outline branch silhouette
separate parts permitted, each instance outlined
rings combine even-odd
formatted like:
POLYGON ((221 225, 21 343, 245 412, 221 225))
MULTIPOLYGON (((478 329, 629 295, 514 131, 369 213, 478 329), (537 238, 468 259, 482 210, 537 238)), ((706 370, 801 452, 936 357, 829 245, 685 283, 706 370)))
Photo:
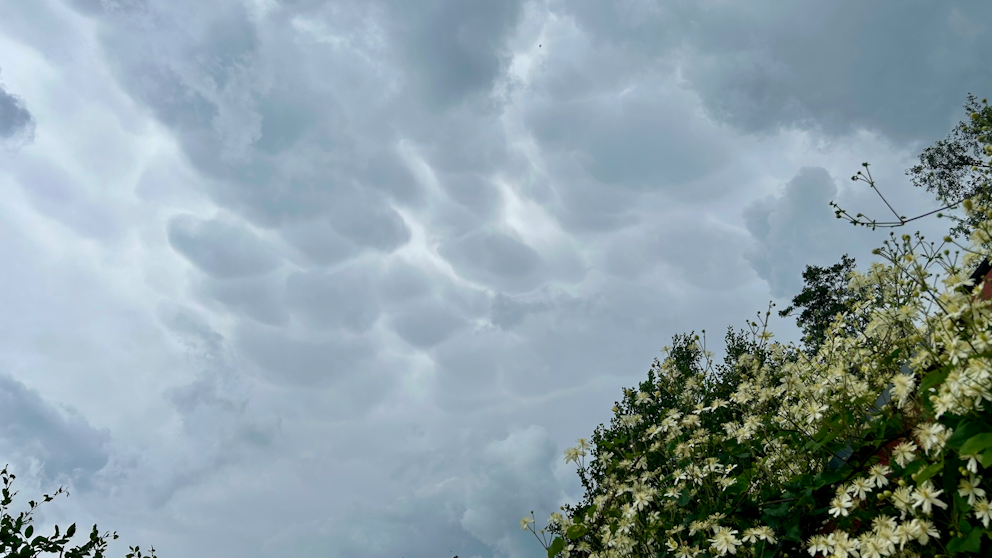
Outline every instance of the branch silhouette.
POLYGON ((861 164, 865 169, 864 174, 861 170, 851 177, 852 181, 861 181, 867 183, 878 195, 895 216, 898 221, 880 221, 873 219, 868 219, 866 215, 859 213, 853 217, 835 202, 831 200, 830 205, 835 208, 835 216, 839 219, 845 219, 852 224, 868 227, 874 230, 878 228, 893 228, 902 226, 919 219, 937 213, 939 218, 943 215, 938 212, 955 208, 966 200, 974 197, 977 193, 962 198, 942 207, 914 217, 908 218, 899 214, 887 200, 877 187, 870 173, 869 163, 865 162, 861 164))

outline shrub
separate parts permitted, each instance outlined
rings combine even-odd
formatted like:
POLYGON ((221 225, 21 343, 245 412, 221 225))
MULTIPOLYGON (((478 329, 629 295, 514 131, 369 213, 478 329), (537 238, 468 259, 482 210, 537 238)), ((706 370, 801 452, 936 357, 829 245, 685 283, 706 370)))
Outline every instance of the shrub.
MULTIPOLYGON (((549 556, 674 556, 678 558, 733 555, 754 556, 929 556, 992 552, 992 510, 986 490, 986 468, 992 465, 992 417, 985 401, 992 401, 992 309, 968 274, 990 253, 992 212, 965 205, 974 230, 962 261, 943 244, 926 243, 920 235, 891 239, 877 252, 888 264, 875 263, 866 273, 851 272, 849 289, 879 294, 856 301, 849 312, 838 314, 815 355, 770 340, 767 324, 754 322, 750 338, 730 332, 727 363, 716 368, 695 336, 677 336, 665 360, 656 362, 639 389, 626 390, 608 429, 598 428, 591 444, 584 440, 566 452, 566 461, 576 461, 587 493, 581 503, 551 515, 547 530, 555 537, 547 546, 549 556)), ((532 517, 521 524, 531 530, 532 517)))

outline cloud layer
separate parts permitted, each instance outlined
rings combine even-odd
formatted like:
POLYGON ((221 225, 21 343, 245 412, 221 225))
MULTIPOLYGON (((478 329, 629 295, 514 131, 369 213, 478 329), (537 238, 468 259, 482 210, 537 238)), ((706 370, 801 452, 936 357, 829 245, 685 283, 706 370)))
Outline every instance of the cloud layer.
MULTIPOLYGON (((747 9, 714 2, 476 1, 44 0, 11 4, 0 22, 0 193, 0 256, 10 271, 0 276, 5 315, 0 316, 0 453, 40 487, 71 483, 76 512, 122 534, 122 544, 154 544, 162 556, 537 557, 545 553, 517 524, 531 509, 540 518, 582 495, 576 475, 561 459, 563 450, 605 420, 621 389, 636 383, 675 333, 740 326, 770 301, 785 302, 800 289, 804 265, 831 265, 847 252, 865 266, 885 236, 837 222, 828 202, 873 215, 887 210, 874 193, 845 179, 868 159, 887 198, 905 215, 933 208, 928 194, 912 190, 902 173, 922 147, 949 132, 969 91, 982 95, 990 72, 978 57, 992 44, 987 3, 881 5, 853 2, 750 3, 747 9)), ((773 322, 782 339, 796 338, 794 325, 773 322)), ((943 222, 921 224, 930 235, 947 230, 943 222)))

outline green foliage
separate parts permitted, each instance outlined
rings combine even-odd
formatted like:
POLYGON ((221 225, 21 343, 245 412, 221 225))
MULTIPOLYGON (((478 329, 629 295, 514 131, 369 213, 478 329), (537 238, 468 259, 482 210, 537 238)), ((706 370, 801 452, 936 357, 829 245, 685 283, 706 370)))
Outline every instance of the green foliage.
MULTIPOLYGON (((17 493, 10 490, 16 476, 10 473, 5 465, 0 474, 3 486, 0 502, 0 556, 7 558, 32 558, 45 554, 56 554, 61 558, 104 558, 108 543, 107 537, 118 538, 117 532, 100 534, 95 524, 86 542, 77 546, 67 547, 76 532, 76 525, 72 524, 62 534, 57 524, 54 528, 54 534, 50 536, 34 535, 34 528, 31 524, 33 512, 40 504, 34 501, 29 501, 29 510, 18 514, 15 519, 8 511, 17 493)), ((144 558, 139 547, 131 547, 125 558, 144 558)), ((50 502, 56 496, 66 492, 60 487, 54 494, 43 496, 44 502, 50 502)), ((155 551, 153 547, 147 558, 155 558, 155 551)))
MULTIPOLYGON (((827 330, 838 314, 850 314, 856 303, 864 300, 866 293, 849 289, 848 284, 850 274, 856 269, 855 259, 843 254, 841 262, 829 267, 823 267, 808 265, 803 272, 804 286, 801 292, 792 299, 790 306, 778 313, 780 317, 792 316, 801 308, 801 312, 797 317, 797 323, 804 333, 803 344, 808 354, 815 354, 823 343, 827 330)), ((863 313, 856 322, 848 326, 850 333, 859 325, 863 327, 867 322, 867 316, 863 313)))
MULTIPOLYGON (((958 231, 971 233, 963 262, 944 248, 907 235, 874 252, 888 261, 859 274, 849 257, 829 268, 806 267, 804 290, 781 315, 803 309, 797 319, 805 334, 803 352, 790 345, 768 344, 767 323, 751 322, 751 333, 728 331, 725 363, 714 366, 702 335, 676 335, 664 361, 656 360, 638 389, 624 390, 609 426, 600 425, 588 441, 566 451, 566 461, 576 461, 586 493, 582 502, 551 515, 546 531, 558 536, 547 547, 549 557, 617 558, 638 556, 715 557, 728 555, 846 557, 992 555, 992 472, 992 346, 992 308, 968 274, 979 262, 992 256, 992 210, 966 199, 958 231)), ((940 196, 981 196, 990 189, 983 156, 992 156, 992 110, 969 97, 970 122, 923 154, 914 175, 918 185, 936 188, 940 196)))
POLYGON ((974 299, 965 272, 935 253, 921 258, 912 251, 923 244, 905 235, 901 242, 878 252, 893 265, 874 265, 867 274, 852 273, 847 288, 879 295, 862 299, 827 327, 819 351, 810 356, 779 344, 767 345, 766 322, 749 333, 728 331, 725 363, 713 367, 703 339, 693 334, 675 336, 664 362, 655 361, 638 390, 626 390, 609 427, 596 428, 591 446, 583 440, 565 458, 578 461, 587 492, 583 502, 551 516, 547 530, 557 535, 547 549, 551 557, 673 556, 677 558, 737 555, 883 556, 985 554, 992 552, 992 510, 985 491, 985 468, 992 463, 992 413, 980 403, 992 400, 992 307, 974 299), (929 264, 947 263, 944 291, 927 283, 929 264), (865 324, 853 329, 845 316, 867 315, 865 324), (589 453, 596 458, 588 468, 580 458, 589 453))
MULTIPOLYGON (((979 103, 974 95, 969 94, 964 108, 968 115, 967 119, 959 124, 945 140, 938 141, 920 155, 920 163, 907 171, 914 185, 935 193, 945 204, 956 204, 967 198, 972 198, 975 203, 986 205, 992 201, 992 186, 989 159, 992 154, 992 109, 984 98, 979 103)), ((951 232, 954 237, 968 236, 974 228, 980 216, 962 219, 949 215, 958 222, 951 232)))

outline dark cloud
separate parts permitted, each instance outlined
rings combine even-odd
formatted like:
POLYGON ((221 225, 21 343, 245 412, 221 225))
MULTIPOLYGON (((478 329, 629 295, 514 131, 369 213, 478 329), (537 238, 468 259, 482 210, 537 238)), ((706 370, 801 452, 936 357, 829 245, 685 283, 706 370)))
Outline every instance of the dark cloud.
POLYGON ((244 325, 239 330, 235 338, 236 347, 262 370, 267 380, 273 383, 301 386, 318 386, 341 382, 351 376, 370 373, 369 364, 374 354, 373 346, 367 339, 342 337, 340 333, 318 340, 303 339, 277 330, 265 329, 244 325))
POLYGON ((850 244, 873 244, 833 218, 826 202, 836 196, 860 210, 873 206, 832 184, 857 144, 905 161, 901 144, 947 128, 968 87, 989 81, 979 58, 989 33, 978 4, 890 6, 759 2, 744 8, 715 3, 437 0, 127 1, 55 0, 16 4, 0 21, 0 34, 42 54, 45 63, 18 66, 18 79, 41 83, 30 109, 45 117, 59 148, 32 161, 33 148, 3 162, 26 191, 0 210, 10 238, 40 239, 22 252, 72 262, 127 303, 121 324, 159 297, 198 305, 163 312, 161 323, 178 342, 150 349, 141 336, 89 325, 95 298, 75 288, 49 295, 58 268, 39 266, 0 276, 17 309, 6 330, 24 356, 86 361, 88 370, 107 369, 100 353, 129 355, 125 369, 141 392, 125 422, 142 447, 103 468, 111 493, 145 494, 134 509, 103 503, 127 524, 160 534, 173 555, 484 556, 537 556, 544 551, 515 524, 532 508, 540 520, 564 502, 563 485, 582 493, 555 440, 570 442, 605 420, 621 386, 637 383, 674 332, 722 329, 762 310, 769 292, 792 294, 805 264, 833 264, 850 244), (21 314, 38 321, 36 332, 84 321, 99 350, 39 341, 22 331, 21 314), (94 130, 101 156, 95 159, 65 127, 94 130), (779 194, 753 201, 768 185, 795 174, 803 164, 827 167, 802 171, 779 194), (175 251, 205 273, 170 268, 175 251), (860 126, 880 132, 865 139, 838 136, 860 126), (69 99, 87 109, 52 120, 69 99), (76 299, 87 301, 79 319, 65 313, 76 299), (25 300, 48 300, 51 312, 36 312, 25 300), (66 224, 72 234, 35 217, 37 212, 66 224))
POLYGON ((431 279, 423 269, 402 260, 393 260, 385 270, 379 279, 378 290, 378 296, 391 303, 397 303, 426 296, 433 291, 431 279))
POLYGON ((827 265, 839 261, 843 250, 863 243, 863 235, 859 238, 860 229, 855 229, 836 218, 828 202, 837 200, 838 190, 832 178, 824 168, 806 167, 787 183, 781 195, 771 195, 755 202, 745 208, 743 215, 747 229, 754 238, 754 245, 744 256, 757 274, 768 283, 772 294, 777 297, 791 296, 798 293, 802 286, 802 272, 806 265, 827 265))
POLYGON ((499 207, 501 198, 496 187, 482 175, 451 173, 441 177, 440 183, 443 190, 451 199, 480 217, 487 218, 492 217, 499 207))
POLYGON ((747 132, 775 133, 781 126, 811 127, 830 135, 845 134, 859 127, 877 131, 898 142, 931 141, 946 134, 949 124, 960 118, 958 109, 969 90, 981 95, 992 77, 992 71, 979 57, 992 43, 992 34, 986 26, 961 23, 988 21, 992 15, 992 6, 980 0, 948 4, 918 0, 897 5, 856 2, 794 2, 785 6, 772 2, 750 3, 746 6, 707 2, 677 4, 654 1, 639 3, 639 8, 587 1, 558 3, 560 9, 573 15, 581 26, 604 43, 618 45, 633 53, 646 53, 678 64, 690 88, 699 94, 710 114, 747 132))
POLYGON ((289 225, 280 229, 280 233, 283 239, 303 253, 312 264, 319 266, 330 266, 346 260, 356 255, 359 251, 359 247, 336 231, 328 218, 319 218, 289 225))
POLYGON ((616 91, 594 96, 575 95, 537 99, 528 107, 528 128, 550 153, 561 152, 568 155, 600 185, 620 185, 637 190, 679 190, 680 186, 707 173, 715 172, 725 160, 711 156, 721 150, 722 138, 705 129, 694 115, 683 110, 685 99, 655 87, 631 84, 630 91, 616 91))
POLYGON ((289 276, 286 282, 286 301, 290 310, 310 327, 317 329, 346 328, 359 333, 368 330, 376 321, 380 312, 380 307, 373 294, 371 280, 376 270, 353 266, 333 272, 314 271, 310 272, 298 272, 289 276))
POLYGON ((395 151, 387 150, 380 150, 369 157, 364 167, 359 169, 359 176, 362 184, 375 188, 398 202, 411 206, 419 206, 423 203, 424 195, 424 190, 411 174, 399 155, 395 151))
POLYGON ((563 496, 553 473, 559 454, 556 446, 544 427, 531 426, 509 434, 505 439, 494 441, 485 447, 469 484, 466 497, 466 508, 460 523, 464 529, 502 554, 511 556, 529 554, 533 548, 503 526, 519 520, 522 510, 553 509, 563 496))
POLYGON ((0 374, 0 442, 7 451, 37 459, 42 463, 44 477, 49 481, 54 481, 63 475, 73 479, 77 487, 86 488, 89 484, 89 477, 107 464, 109 454, 110 430, 93 428, 79 412, 71 408, 53 404, 45 400, 38 391, 29 388, 8 374, 0 374))
POLYGON ((367 199, 367 195, 354 200, 340 200, 330 211, 331 225, 339 234, 361 246, 365 246, 385 252, 391 252, 409 241, 411 232, 401 216, 381 199, 367 199))
POLYGON ((753 278, 747 263, 741 255, 749 245, 749 238, 746 233, 719 222, 701 222, 687 217, 689 209, 675 212, 668 218, 645 223, 613 235, 609 244, 597 257, 600 268, 616 277, 631 281, 640 281, 659 271, 663 272, 670 285, 693 289, 720 289, 726 287, 728 281, 743 283, 753 278))
POLYGON ((204 277, 194 288, 203 299, 217 302, 230 311, 240 313, 260 323, 275 326, 286 325, 291 317, 285 307, 283 282, 279 278, 270 276, 217 280, 204 277))
POLYGON ((25 106, 23 99, 6 91, 0 82, 0 145, 26 143, 32 142, 36 125, 34 118, 25 106))
POLYGON ((408 305, 391 317, 391 326, 403 340, 418 348, 424 349, 432 347, 442 342, 448 338, 457 330, 467 325, 465 320, 455 312, 445 306, 444 302, 437 300, 425 300, 408 305))
POLYGON ((280 265, 280 261, 267 244, 245 228, 216 220, 201 220, 191 215, 181 214, 170 219, 168 225, 168 237, 170 245, 198 268, 211 276, 223 279, 264 275, 274 270, 280 265))
POLYGON ((401 1, 391 3, 388 19, 392 38, 397 41, 396 50, 407 68, 417 68, 407 73, 407 77, 428 106, 447 107, 471 95, 487 95, 505 63, 508 53, 505 43, 506 36, 512 32, 521 14, 522 1, 516 0, 505 2, 488 2, 484 0, 435 0, 425 5, 414 5, 401 1))
POLYGON ((505 330, 509 330, 520 324, 530 314, 546 310, 550 307, 542 301, 534 302, 519 301, 515 298, 498 292, 493 299, 490 315, 491 323, 505 330))
POLYGON ((446 242, 438 247, 438 252, 453 265, 458 273, 471 280, 480 282, 507 291, 525 291, 536 287, 541 281, 540 273, 543 263, 541 256, 532 248, 520 241, 500 232, 478 231, 459 239, 446 242))

